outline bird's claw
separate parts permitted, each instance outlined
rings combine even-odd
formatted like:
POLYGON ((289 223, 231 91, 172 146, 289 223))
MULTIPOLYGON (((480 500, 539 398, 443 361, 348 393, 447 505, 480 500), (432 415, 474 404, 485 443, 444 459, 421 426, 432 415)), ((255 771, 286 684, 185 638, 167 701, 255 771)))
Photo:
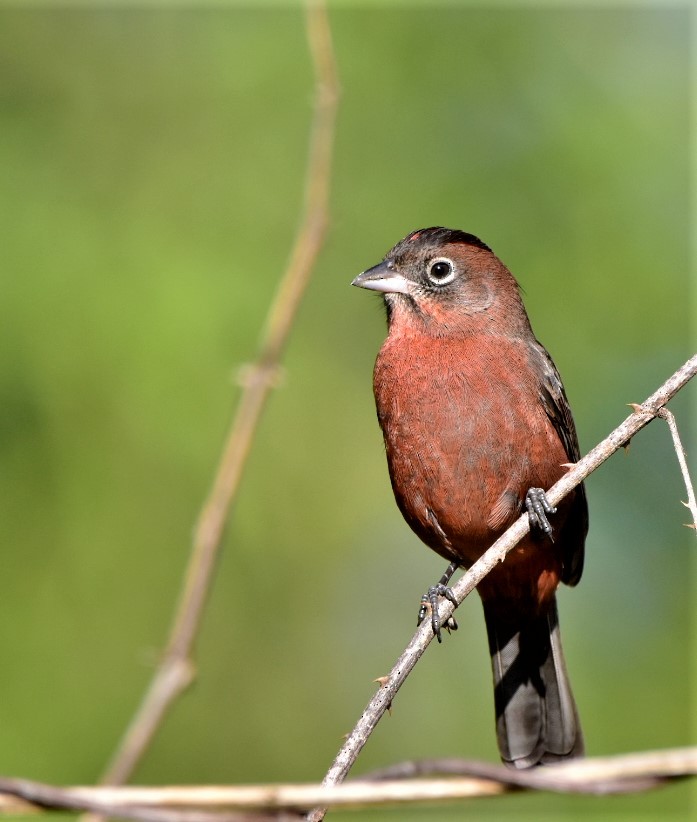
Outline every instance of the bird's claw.
POLYGON ((544 491, 542 488, 530 488, 526 494, 525 505, 528 515, 531 528, 536 528, 540 530, 553 541, 553 529, 546 515, 556 513, 557 508, 550 504, 544 491))
POLYGON ((440 644, 442 641, 441 628, 448 630, 457 630, 458 626, 456 621, 452 615, 441 625, 438 613, 438 601, 439 597, 443 597, 455 605, 458 605, 457 600, 451 588, 443 583, 439 583, 430 587, 426 593, 422 596, 418 616, 417 625, 421 625, 430 609, 431 615, 431 621, 433 632, 440 644))

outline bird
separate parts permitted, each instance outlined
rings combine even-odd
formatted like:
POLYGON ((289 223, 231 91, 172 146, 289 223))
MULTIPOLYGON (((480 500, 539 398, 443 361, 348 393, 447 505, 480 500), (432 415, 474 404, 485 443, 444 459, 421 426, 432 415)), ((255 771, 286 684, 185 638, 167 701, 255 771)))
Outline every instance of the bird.
POLYGON ((477 585, 484 612, 493 677, 497 743, 503 764, 520 770, 584 756, 583 734, 562 651, 555 591, 560 582, 574 587, 582 575, 589 512, 583 485, 579 485, 554 508, 544 494, 580 457, 577 434, 566 393, 554 362, 534 334, 515 279, 506 266, 480 238, 464 231, 437 226, 413 231, 396 244, 379 264, 362 272, 351 284, 383 295, 389 331, 375 362, 373 384, 378 420, 383 433, 390 479, 396 502, 407 524, 426 545, 450 563, 443 577, 424 597, 420 618, 430 609, 434 633, 441 639, 436 607, 439 595, 455 601, 448 582, 458 568, 468 569, 523 512, 529 513, 530 533, 477 585))

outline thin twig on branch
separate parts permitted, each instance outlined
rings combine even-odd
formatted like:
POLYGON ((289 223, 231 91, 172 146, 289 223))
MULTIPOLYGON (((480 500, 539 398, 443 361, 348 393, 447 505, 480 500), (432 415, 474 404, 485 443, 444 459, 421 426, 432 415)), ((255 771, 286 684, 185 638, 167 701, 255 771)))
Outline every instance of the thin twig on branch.
MULTIPOLYGON (((425 620, 419 628, 366 708, 339 751, 322 784, 327 786, 341 784, 381 718, 392 703, 398 691, 432 640, 433 634, 430 620, 425 620)), ((555 505, 646 425, 659 414, 660 410, 697 372, 697 354, 689 360, 641 405, 633 405, 634 412, 607 437, 571 468, 547 493, 550 504, 555 505)), ((506 556, 530 530, 527 514, 523 514, 452 587, 458 606, 464 599, 498 563, 504 560, 506 556)), ((439 609, 440 624, 445 624, 456 606, 446 600, 442 600, 439 609)), ((319 822, 324 816, 323 808, 317 808, 307 817, 312 822, 319 822)))
POLYGON ((665 408, 659 410, 658 415, 667 422, 673 441, 674 447, 686 488, 688 500, 682 504, 690 510, 693 521, 689 527, 695 528, 695 534, 697 537, 697 503, 693 485, 689 473, 686 460, 686 455, 682 445, 676 421, 672 412, 665 408))
POLYGON ((315 78, 315 97, 306 180, 305 211, 288 265, 281 280, 268 314, 257 360, 246 368, 240 400, 223 451, 210 494, 203 507, 195 534, 193 548, 165 653, 134 717, 101 780, 101 784, 118 785, 126 781, 143 755, 171 704, 190 683, 194 675, 194 665, 191 656, 207 598, 224 530, 263 409, 276 380, 280 361, 303 295, 324 239, 328 222, 328 200, 336 115, 339 91, 330 29, 324 2, 314 0, 307 6, 307 31, 315 78))
MULTIPOLYGON (((392 778, 351 780, 341 785, 292 784, 221 786, 124 787, 56 787, 26 780, 0 778, 0 794, 21 799, 35 807, 71 810, 85 810, 147 822, 234 822, 296 819, 301 810, 319 804, 336 808, 369 807, 421 802, 451 802, 457 799, 494 796, 512 791, 531 790, 587 794, 603 794, 646 790, 668 779, 697 774, 697 747, 665 750, 573 761, 540 769, 517 771, 489 763, 449 760, 403 763, 381 773, 392 778), (433 772, 455 775, 436 778, 413 778, 414 774, 433 772), (397 778, 405 774, 410 778, 397 778)), ((0 814, 9 807, 0 801, 0 814)))

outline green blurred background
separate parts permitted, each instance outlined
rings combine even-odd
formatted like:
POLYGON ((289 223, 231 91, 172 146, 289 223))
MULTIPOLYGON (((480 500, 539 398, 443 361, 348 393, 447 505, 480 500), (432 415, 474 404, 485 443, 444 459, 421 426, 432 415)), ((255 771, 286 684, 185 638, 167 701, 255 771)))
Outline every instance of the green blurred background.
MULTIPOLYGON (((343 91, 337 138, 330 234, 286 353, 284 383, 271 398, 246 472, 198 645, 199 679, 173 710, 135 778, 140 783, 318 780, 375 688, 413 632, 418 597, 443 571, 443 561, 420 546, 393 505, 372 399, 371 367, 385 330, 381 302, 348 284, 409 230, 437 223, 462 228, 489 242, 520 280, 534 328, 563 373, 585 452, 690 355, 689 11, 628 5, 615 7, 335 6, 331 15, 343 91)), ((0 514, 3 537, 3 594, 0 609, 0 772, 56 782, 89 783, 97 778, 152 674, 168 628, 197 517, 238 395, 236 370, 254 356, 266 311, 299 223, 312 95, 312 78, 301 8, 27 9, 0 6, 0 169, 3 293, 0 309, 0 514)), ((655 422, 588 481, 592 526, 581 587, 559 595, 565 648, 590 754, 598 755, 689 744, 692 730, 691 540, 677 466, 666 427, 655 422)), ((460 633, 429 650, 364 751, 355 773, 408 758, 451 755, 497 760, 488 655, 479 603, 473 598, 459 611, 460 633)), ((363 814, 362 819, 499 818, 688 818, 693 788, 682 782, 650 795, 618 798, 515 796, 440 809, 363 814)), ((671 405, 688 431, 691 386, 671 405)))

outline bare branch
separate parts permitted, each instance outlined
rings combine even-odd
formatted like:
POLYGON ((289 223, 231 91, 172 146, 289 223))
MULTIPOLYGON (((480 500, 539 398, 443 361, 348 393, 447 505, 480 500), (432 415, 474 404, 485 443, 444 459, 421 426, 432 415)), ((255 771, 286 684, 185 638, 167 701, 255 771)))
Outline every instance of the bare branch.
POLYGON ((674 415, 667 408, 661 408, 657 415, 666 420, 673 440, 674 447, 686 488, 688 499, 687 503, 682 503, 691 511, 693 522, 690 527, 695 528, 695 534, 697 537, 697 503, 686 460, 686 455, 682 445, 676 421, 674 415))
POLYGON ((122 784, 127 780, 150 743, 167 710, 194 677, 194 665, 190 658, 209 590, 224 530, 261 415, 276 378, 280 360, 325 235, 328 222, 328 199, 338 95, 338 87, 331 33, 324 3, 316 0, 307 7, 307 30, 315 77, 315 101, 307 171, 304 215, 287 268, 281 280, 268 314, 257 360, 247 368, 239 404, 227 438, 210 494, 203 507, 194 539, 193 549, 165 654, 120 744, 102 778, 102 784, 122 784))
POLYGON ((668 779, 697 774, 697 748, 693 747, 572 761, 540 769, 516 771, 488 763, 459 760, 435 760, 400 764, 382 772, 379 779, 369 777, 334 786, 294 784, 221 786, 127 787, 58 787, 21 779, 0 779, 0 813, 17 812, 16 797, 24 801, 24 808, 48 808, 70 810, 85 810, 147 822, 236 822, 297 819, 302 809, 320 804, 337 808, 379 806, 421 802, 443 802, 457 799, 492 796, 516 790, 534 790, 589 794, 642 791, 668 779), (435 772, 449 777, 422 778, 435 772))
POLYGON ((168 790, 158 788, 132 789, 116 787, 72 787, 64 788, 22 779, 0 778, 0 814, 33 814, 38 810, 85 811, 97 818, 115 817, 143 822, 297 822, 299 815, 294 812, 273 813, 200 810, 190 804, 206 805, 205 799, 202 803, 184 803, 190 806, 182 809, 163 804, 161 795, 168 790), (133 791, 137 798, 134 802, 133 791))
MULTIPOLYGON (((660 410, 697 372, 697 354, 676 372, 652 395, 643 404, 632 406, 635 412, 567 472, 546 494, 550 502, 554 506, 647 424, 658 415, 660 410)), ((339 751, 322 784, 326 786, 335 785, 343 781, 377 724, 394 699, 398 691, 432 640, 433 634, 430 620, 425 620, 416 632, 383 684, 371 700, 339 751)), ((523 514, 470 568, 452 588, 458 605, 498 563, 504 560, 506 556, 530 530, 527 514, 523 514)), ((445 624, 454 610, 454 605, 445 599, 439 606, 440 624, 445 624)), ((313 822, 323 819, 324 810, 318 807, 307 818, 313 822)))

